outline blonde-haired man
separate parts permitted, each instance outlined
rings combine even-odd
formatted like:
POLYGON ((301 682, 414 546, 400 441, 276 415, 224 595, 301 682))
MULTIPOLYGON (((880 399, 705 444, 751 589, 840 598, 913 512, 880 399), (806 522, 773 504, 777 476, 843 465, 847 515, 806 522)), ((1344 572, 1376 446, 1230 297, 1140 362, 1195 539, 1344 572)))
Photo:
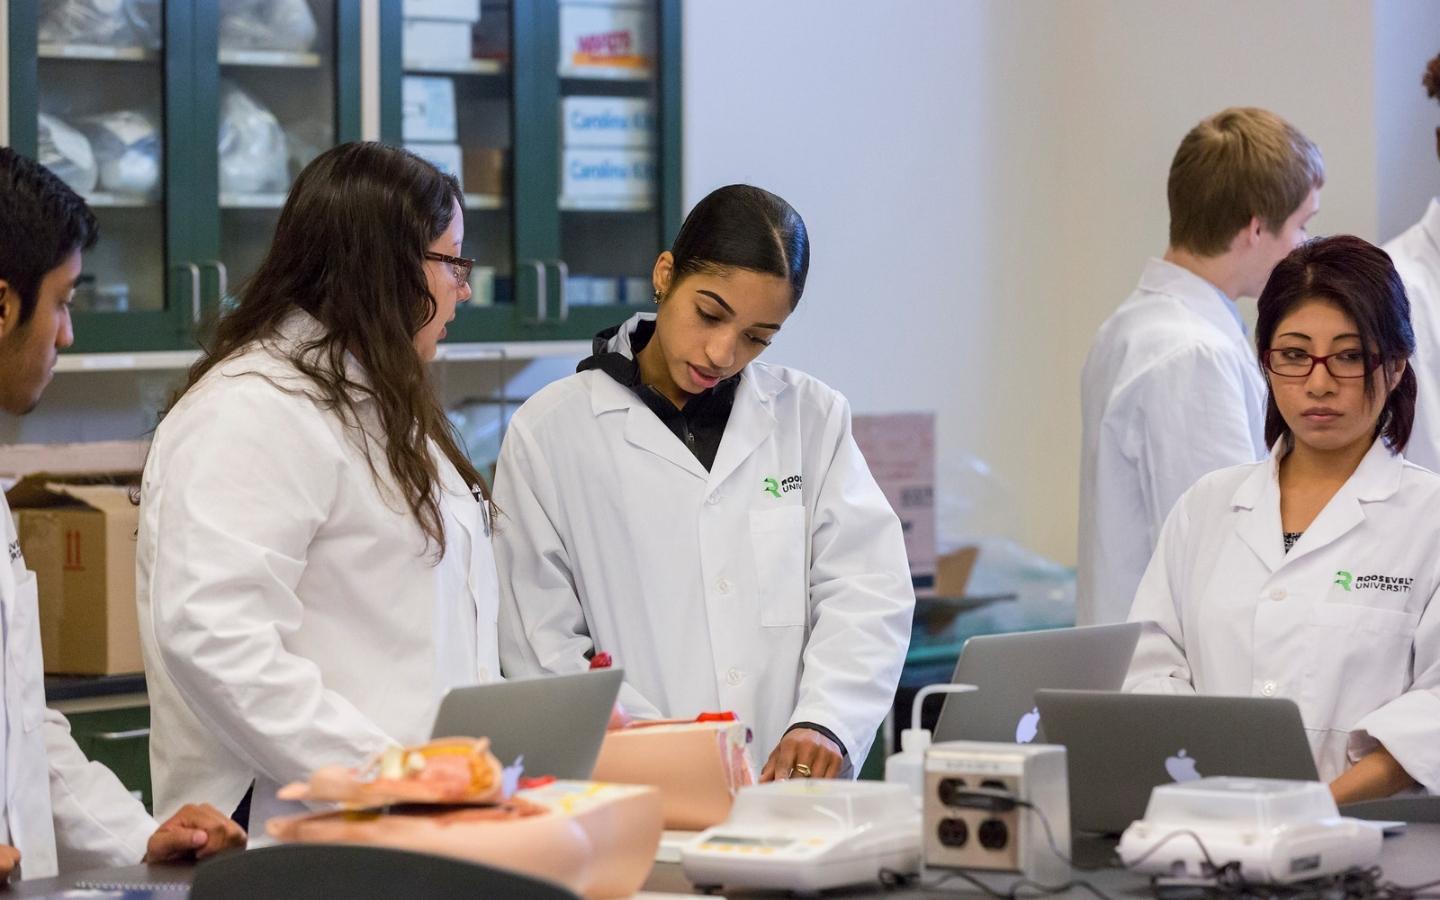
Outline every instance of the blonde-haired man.
POLYGON ((1265 384, 1234 302, 1240 296, 1258 296, 1275 265, 1306 238, 1306 225, 1318 210, 1325 169, 1319 150, 1303 134, 1275 114, 1256 108, 1230 108, 1200 122, 1182 139, 1169 172, 1170 238, 1164 257, 1147 261, 1137 289, 1100 327, 1082 372, 1082 455, 1077 620, 1082 625, 1124 621, 1164 520, 1179 495, 1207 472, 1264 457, 1265 384))

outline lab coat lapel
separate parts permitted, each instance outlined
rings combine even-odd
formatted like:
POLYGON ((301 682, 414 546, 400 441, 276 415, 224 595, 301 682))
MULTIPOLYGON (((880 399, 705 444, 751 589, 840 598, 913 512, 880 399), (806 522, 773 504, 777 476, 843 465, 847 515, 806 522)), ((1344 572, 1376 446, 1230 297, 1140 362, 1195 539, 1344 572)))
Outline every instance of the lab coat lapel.
POLYGON ((676 466, 702 480, 708 477, 707 472, 695 456, 674 433, 669 430, 656 414, 631 392, 615 383, 605 375, 601 380, 609 383, 604 387, 624 391, 629 395, 625 404, 626 419, 624 433, 627 442, 676 466))
POLYGON ((708 487, 713 488, 721 484, 742 466, 749 457, 770 438, 777 426, 772 399, 784 388, 784 382, 760 366, 752 365, 744 369, 729 419, 709 475, 708 487))
POLYGON ((1257 556, 1269 572, 1275 572, 1285 561, 1280 511, 1277 461, 1274 452, 1264 464, 1256 466, 1237 489, 1232 499, 1232 507, 1237 513, 1237 535, 1257 556))
POLYGON ((1388 498, 1397 491, 1404 464, 1403 458, 1390 452, 1382 439, 1377 439, 1352 475, 1324 508, 1291 551, 1287 561, 1294 560, 1332 544, 1365 521, 1364 503, 1388 498))

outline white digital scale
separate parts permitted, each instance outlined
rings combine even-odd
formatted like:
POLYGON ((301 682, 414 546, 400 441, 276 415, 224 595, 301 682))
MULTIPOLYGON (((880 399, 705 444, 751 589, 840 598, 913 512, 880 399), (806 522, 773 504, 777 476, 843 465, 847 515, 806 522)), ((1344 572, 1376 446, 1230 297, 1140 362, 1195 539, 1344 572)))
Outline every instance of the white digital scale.
POLYGON ((682 848, 681 861, 685 875, 694 885, 774 889, 811 892, 877 880, 881 869, 910 874, 919 872, 921 857, 921 817, 909 790, 897 783, 791 779, 741 788, 727 821, 702 832, 682 848))

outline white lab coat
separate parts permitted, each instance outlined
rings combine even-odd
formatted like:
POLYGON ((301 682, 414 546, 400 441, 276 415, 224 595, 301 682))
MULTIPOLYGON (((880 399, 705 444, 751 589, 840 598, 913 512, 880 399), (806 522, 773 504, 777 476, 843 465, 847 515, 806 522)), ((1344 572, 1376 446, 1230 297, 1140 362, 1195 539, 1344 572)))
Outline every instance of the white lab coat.
MULTIPOLYGON (((495 632, 499 591, 482 506, 437 450, 448 545, 440 562, 396 490, 378 488, 355 433, 308 396, 281 389, 305 390, 307 382, 281 354, 261 345, 220 364, 191 389, 159 425, 144 471, 137 555, 139 620, 152 706, 151 762, 157 813, 167 816, 185 802, 209 802, 225 812, 235 809, 254 779, 250 830, 261 836, 266 819, 298 808, 276 800, 275 789, 324 765, 355 765, 390 744, 428 740, 439 699, 450 687, 498 678, 495 632)), ((285 322, 279 345, 320 333, 317 321, 301 312, 285 322)), ((359 402, 379 471, 388 474, 372 400, 359 402)), ((349 377, 366 378, 352 358, 349 377)))
MULTIPOLYGON (((524 404, 510 423, 496 474, 497 552, 502 578, 501 652, 506 674, 580 671, 590 650, 609 652, 627 677, 621 700, 635 715, 689 717, 704 711, 731 710, 753 728, 757 764, 763 762, 791 723, 806 721, 822 725, 839 737, 857 770, 890 706, 908 645, 914 600, 900 526, 851 437, 849 406, 840 394, 802 373, 756 362, 744 369, 722 441, 710 472, 634 393, 601 371, 585 371, 549 385, 524 404)), ((629 336, 643 316, 635 316, 612 342, 613 349, 631 356, 629 336)))
POLYGON ((1440 530, 1433 526, 1440 501, 1440 477, 1395 455, 1377 440, 1352 476, 1315 519, 1289 554, 1284 553, 1276 459, 1235 467, 1208 475, 1181 498, 1165 525, 1161 540, 1135 599, 1130 620, 1149 622, 1135 652, 1125 688, 1135 691, 1288 697, 1298 703, 1322 779, 1331 781, 1379 743, 1429 792, 1440 790, 1440 600, 1440 530))
POLYGON ((136 864, 142 859, 157 824, 107 767, 88 761, 72 739, 65 717, 45 706, 36 580, 21 555, 14 523, 4 496, 0 493, 0 530, 8 550, 8 561, 0 566, 0 613, 3 617, 3 664, 0 669, 4 700, 3 780, 4 818, 0 842, 17 847, 22 854, 21 873, 25 879, 53 877, 61 867, 67 870, 136 864))
POLYGON ((1417 347, 1410 366, 1417 376, 1418 393, 1414 426, 1406 450, 1406 458, 1433 471, 1440 471, 1440 199, 1432 199, 1422 220, 1385 245, 1406 286, 1417 347))
POLYGON ((1215 286, 1182 267, 1159 259, 1150 259, 1135 291, 1100 327, 1082 373, 1082 459, 1077 578, 1077 625, 1123 622, 1171 506, 1199 477, 1213 470, 1262 458, 1266 387, 1256 357, 1233 304, 1215 286))

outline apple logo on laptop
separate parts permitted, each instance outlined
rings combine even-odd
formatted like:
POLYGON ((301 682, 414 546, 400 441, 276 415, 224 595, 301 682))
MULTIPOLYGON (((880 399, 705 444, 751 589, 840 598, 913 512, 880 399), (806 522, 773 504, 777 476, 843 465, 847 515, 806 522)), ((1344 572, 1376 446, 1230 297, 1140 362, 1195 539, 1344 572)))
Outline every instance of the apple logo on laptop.
POLYGON ((1165 769, 1174 782, 1184 782, 1196 780, 1203 776, 1198 772, 1196 761, 1188 755, 1186 750, 1181 748, 1175 756, 1168 757, 1165 761, 1165 769))
POLYGON ((1038 733, 1040 716, 1037 706, 1021 717, 1017 724, 1015 735, 1015 743, 1026 744, 1034 741, 1038 733))

